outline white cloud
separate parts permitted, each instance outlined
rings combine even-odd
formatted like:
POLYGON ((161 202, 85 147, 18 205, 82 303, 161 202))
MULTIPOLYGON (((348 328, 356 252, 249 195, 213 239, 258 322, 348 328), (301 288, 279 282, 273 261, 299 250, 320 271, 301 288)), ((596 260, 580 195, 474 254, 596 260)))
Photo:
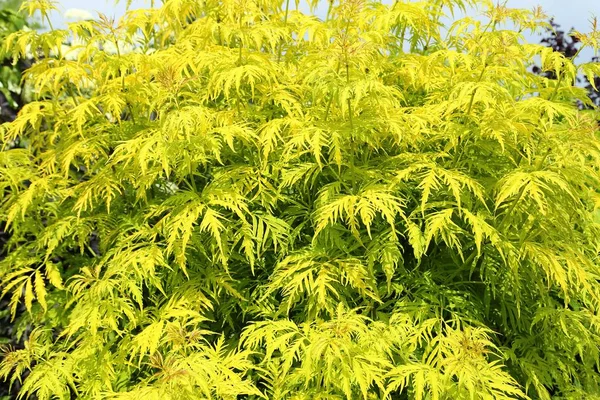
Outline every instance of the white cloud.
POLYGON ((69 8, 64 14, 64 18, 68 20, 77 21, 92 19, 93 19, 93 15, 88 11, 83 9, 69 8))

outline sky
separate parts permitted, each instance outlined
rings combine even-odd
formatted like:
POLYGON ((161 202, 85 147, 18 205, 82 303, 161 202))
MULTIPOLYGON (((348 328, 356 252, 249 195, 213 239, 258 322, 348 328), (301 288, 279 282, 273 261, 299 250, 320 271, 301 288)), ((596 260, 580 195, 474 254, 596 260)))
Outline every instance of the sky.
MULTIPOLYGON (((572 28, 585 33, 591 31, 591 27, 590 19, 594 16, 600 17, 600 0, 508 0, 507 6, 513 8, 522 8, 531 9, 537 6, 541 6, 544 11, 550 16, 555 18, 555 22, 559 24, 561 29, 568 32, 572 28)), ((541 37, 529 37, 528 40, 537 43, 541 37)))
MULTIPOLYGON (((580 30, 582 25, 586 26, 588 20, 593 13, 600 17, 600 0, 508 0, 507 6, 517 8, 532 8, 535 6, 540 5, 547 13, 555 16, 559 24, 566 27, 577 26, 580 30)), ((120 1, 115 7, 115 0, 59 0, 60 8, 65 10, 74 8, 86 10, 90 12, 99 11, 105 14, 112 15, 120 15, 124 12, 125 6, 125 1, 120 1)), ((149 6, 151 0, 133 0, 133 7, 141 8, 149 6)))
MULTIPOLYGON (((600 19, 600 0, 508 0, 507 6, 514 8, 525 8, 530 9, 536 6, 540 5, 549 16, 554 16, 557 23, 567 32, 571 27, 583 32, 587 32, 590 25, 589 19, 596 14, 600 19)), ((65 20, 64 13, 70 10, 72 11, 66 15, 76 16, 73 10, 87 11, 94 16, 99 12, 111 16, 119 16, 123 14, 125 10, 125 1, 120 1, 115 6, 115 0, 58 0, 60 10, 62 15, 58 14, 53 16, 54 24, 59 26, 63 24, 65 20)), ((132 7, 137 8, 144 8, 150 6, 150 0, 133 0, 132 7)), ((537 43, 540 39, 540 36, 535 37, 529 36, 526 40, 537 43)))

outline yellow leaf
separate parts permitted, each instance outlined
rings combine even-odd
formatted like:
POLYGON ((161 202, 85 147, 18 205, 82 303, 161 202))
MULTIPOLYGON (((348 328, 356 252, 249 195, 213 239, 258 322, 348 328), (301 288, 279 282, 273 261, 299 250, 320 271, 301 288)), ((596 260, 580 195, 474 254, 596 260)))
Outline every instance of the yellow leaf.
POLYGON ((64 288, 62 278, 59 270, 56 264, 53 263, 49 261, 46 264, 46 276, 50 283, 55 287, 59 289, 63 289, 64 288))
POLYGON ((27 281, 25 287, 25 289, 24 300, 27 311, 31 311, 32 305, 32 304, 34 297, 32 281, 31 276, 27 281))
POLYGON ((44 310, 47 310, 46 296, 47 294, 43 277, 39 269, 35 273, 35 278, 34 287, 36 296, 38 301, 44 310))

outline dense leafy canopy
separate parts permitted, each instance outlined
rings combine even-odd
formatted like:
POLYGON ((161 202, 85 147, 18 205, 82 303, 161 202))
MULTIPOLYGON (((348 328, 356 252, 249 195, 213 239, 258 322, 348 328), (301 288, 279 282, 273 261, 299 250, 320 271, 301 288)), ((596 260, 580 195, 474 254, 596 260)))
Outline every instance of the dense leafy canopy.
MULTIPOLYGON (((20 31, 7 38, 4 50, 16 60, 32 52, 37 61, 24 76, 37 95, 12 123, 3 125, 4 152, 0 152, 1 217, 11 233, 0 267, 0 285, 13 314, 22 303, 28 311, 15 322, 25 346, 5 349, 0 374, 11 382, 23 380, 20 395, 38 398, 197 399, 501 399, 600 398, 599 346, 600 342, 599 227, 597 217, 600 151, 595 110, 579 110, 575 103, 586 98, 585 90, 574 86, 576 75, 598 76, 598 63, 574 64, 572 59, 549 48, 523 42, 522 31, 546 27, 542 11, 513 10, 481 0, 398 1, 392 4, 358 0, 331 1, 325 19, 298 11, 297 4, 268 0, 166 0, 160 8, 131 11, 117 22, 105 18, 71 24, 67 30, 20 31), (443 27, 444 17, 470 5, 480 7, 485 20, 463 18, 443 27), (557 79, 528 72, 538 58, 557 79), (20 137, 25 148, 9 148, 20 137)), ((23 8, 46 19, 53 6, 49 0, 29 0, 23 8)), ((600 34, 594 27, 590 34, 576 33, 582 45, 597 48, 600 34)))

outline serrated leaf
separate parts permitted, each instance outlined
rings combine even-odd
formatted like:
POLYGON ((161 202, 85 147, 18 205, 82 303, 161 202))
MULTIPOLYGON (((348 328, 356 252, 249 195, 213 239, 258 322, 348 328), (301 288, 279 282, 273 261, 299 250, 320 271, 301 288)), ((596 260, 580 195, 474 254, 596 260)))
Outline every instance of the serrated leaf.
POLYGON ((27 311, 31 311, 34 298, 34 293, 33 288, 32 279, 31 277, 25 282, 24 295, 24 303, 27 310, 27 311))
POLYGON ((42 274, 38 268, 35 273, 34 287, 37 300, 40 304, 44 310, 47 310, 47 306, 46 299, 47 292, 45 287, 45 283, 42 274))
POLYGON ((51 284, 58 289, 64 289, 62 277, 57 265, 49 261, 45 265, 46 277, 51 284))

